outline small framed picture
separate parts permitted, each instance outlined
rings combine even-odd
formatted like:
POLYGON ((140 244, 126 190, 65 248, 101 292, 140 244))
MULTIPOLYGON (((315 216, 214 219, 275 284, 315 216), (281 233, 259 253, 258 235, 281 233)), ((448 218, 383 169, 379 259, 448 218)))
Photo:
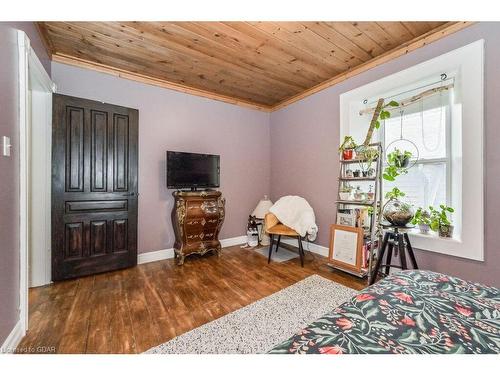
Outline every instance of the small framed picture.
POLYGON ((331 227, 329 260, 331 264, 340 268, 357 272, 361 272, 362 264, 363 233, 363 229, 359 227, 355 227, 333 224, 331 227))
POLYGON ((350 212, 340 212, 340 209, 337 215, 337 224, 347 226, 352 226, 352 227, 356 226, 356 217, 355 213, 351 212, 353 210, 345 210, 350 212))

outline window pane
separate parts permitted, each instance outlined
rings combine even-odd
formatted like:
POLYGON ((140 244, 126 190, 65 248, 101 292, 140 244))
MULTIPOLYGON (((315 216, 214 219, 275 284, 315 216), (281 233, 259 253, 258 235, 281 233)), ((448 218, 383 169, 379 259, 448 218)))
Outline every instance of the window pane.
MULTIPOLYGON (((446 158, 446 107, 440 107, 423 111, 407 115, 403 115, 403 138, 411 140, 415 144, 418 149, 420 159, 446 158)), ((401 135, 401 117, 397 113, 393 113, 393 117, 385 121, 384 130, 385 128, 385 143, 386 147, 393 141, 400 139, 401 135)), ((386 151, 392 152, 394 148, 405 149, 409 147, 406 142, 399 145, 395 143, 386 151)), ((414 148, 407 150, 414 153, 414 148)))
POLYGON ((421 164, 417 164, 408 170, 408 174, 404 175, 398 176, 394 182, 384 180, 383 187, 384 194, 396 186, 401 190, 406 193, 405 199, 416 208, 421 207, 427 208, 430 205, 437 207, 441 204, 446 204, 446 164, 444 163, 421 164))

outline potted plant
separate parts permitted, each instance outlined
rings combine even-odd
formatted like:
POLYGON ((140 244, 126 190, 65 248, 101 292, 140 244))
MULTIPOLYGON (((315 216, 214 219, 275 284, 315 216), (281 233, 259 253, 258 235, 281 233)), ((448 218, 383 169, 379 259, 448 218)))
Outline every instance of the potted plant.
POLYGON ((392 191, 388 192, 385 197, 388 200, 385 204, 382 210, 382 214, 385 220, 386 220, 393 225, 398 226, 406 226, 412 219, 414 215, 413 209, 410 204, 403 202, 399 199, 405 196, 405 193, 395 186, 392 191))
POLYGON ((353 172, 353 177, 356 178, 360 177, 361 171, 358 169, 353 172))
POLYGON ((412 155, 413 154, 409 151, 402 151, 396 148, 394 148, 396 149, 392 152, 388 154, 388 163, 395 166, 399 168, 406 168, 409 164, 410 159, 412 155))
POLYGON ((341 187, 339 192, 339 196, 340 200, 347 201, 345 200, 350 200, 351 193, 353 189, 352 188, 352 187, 348 185, 344 185, 346 186, 341 187))
POLYGON ((395 149, 395 150, 387 155, 387 160, 388 164, 384 170, 383 178, 389 181, 394 181, 397 176, 407 173, 407 168, 409 164, 412 154, 410 151, 400 151, 399 149, 395 149))
POLYGON ((357 145, 352 136, 345 136, 343 141, 338 150, 342 155, 342 159, 345 160, 352 160, 353 158, 353 154, 354 150, 357 146, 357 145))
POLYGON ((356 147, 355 152, 356 150, 356 159, 360 160, 360 163, 363 168, 363 163, 366 163, 366 167, 364 169, 368 170, 369 169, 370 169, 374 161, 378 158, 379 154, 379 151, 374 147, 370 147, 363 145, 361 145, 356 147))
POLYGON ((451 222, 451 217, 448 215, 454 212, 454 209, 445 205, 440 205, 440 211, 431 206, 429 208, 431 217, 430 218, 430 228, 434 231, 438 231, 439 237, 446 238, 451 238, 453 235, 453 230, 454 228, 451 222))
POLYGON ((429 232, 431 220, 431 216, 429 212, 421 207, 419 207, 415 213, 414 217, 411 222, 412 224, 417 225, 418 225, 421 234, 426 234, 429 232))

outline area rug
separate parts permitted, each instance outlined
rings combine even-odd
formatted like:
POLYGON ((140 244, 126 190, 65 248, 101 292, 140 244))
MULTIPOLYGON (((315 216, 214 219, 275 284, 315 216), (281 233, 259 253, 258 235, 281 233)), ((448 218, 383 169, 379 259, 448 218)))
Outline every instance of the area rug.
MULTIPOLYGON (((271 260, 274 262, 282 262, 290 260, 299 257, 299 254, 282 248, 279 248, 278 252, 275 251, 275 247, 273 247, 273 251, 271 260)), ((269 254, 269 247, 263 247, 255 249, 255 251, 262 255, 263 255, 267 258, 269 254)))
POLYGON ((280 291, 186 333, 147 351, 146 354, 252 354, 265 353, 309 324, 352 297, 357 291, 317 275, 313 275, 280 291))

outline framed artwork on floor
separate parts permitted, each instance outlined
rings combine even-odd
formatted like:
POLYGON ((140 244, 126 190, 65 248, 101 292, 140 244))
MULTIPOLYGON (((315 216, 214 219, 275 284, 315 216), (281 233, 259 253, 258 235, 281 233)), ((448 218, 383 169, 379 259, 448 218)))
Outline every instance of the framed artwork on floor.
POLYGON ((332 224, 330 228, 330 243, 329 260, 331 264, 340 268, 357 272, 361 272, 362 264, 363 232, 363 228, 334 224, 332 224))

